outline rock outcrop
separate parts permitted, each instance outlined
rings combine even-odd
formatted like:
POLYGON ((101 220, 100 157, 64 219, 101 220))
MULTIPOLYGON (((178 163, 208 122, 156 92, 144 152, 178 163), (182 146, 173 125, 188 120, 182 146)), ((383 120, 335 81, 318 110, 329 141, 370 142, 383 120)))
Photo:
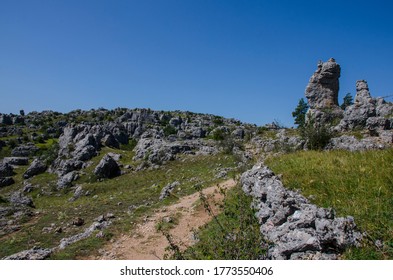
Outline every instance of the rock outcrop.
POLYGON ((311 123, 314 125, 322 125, 333 122, 334 120, 342 117, 342 111, 338 104, 339 80, 341 69, 340 65, 332 58, 325 62, 319 62, 317 69, 310 79, 305 91, 305 95, 308 101, 309 109, 306 115, 306 122, 311 123))
POLYGON ((308 103, 311 109, 322 109, 329 108, 338 107, 339 78, 340 77, 341 69, 339 64, 337 64, 333 58, 324 63, 320 62, 317 69, 310 79, 309 83, 307 86, 305 94, 308 100, 308 103))
POLYGON ((344 132, 356 129, 367 129, 372 136, 378 136, 383 131, 392 129, 393 104, 388 102, 381 98, 375 99, 371 96, 367 82, 364 80, 360 80, 356 82, 356 93, 354 105, 349 106, 345 109, 343 118, 335 129, 335 130, 344 132))
POLYGON ((261 225, 260 230, 263 236, 272 244, 267 253, 268 259, 337 259, 340 253, 349 246, 359 246, 362 235, 356 230, 356 226, 352 217, 335 217, 335 212, 331 209, 321 208, 311 203, 299 193, 286 189, 278 177, 269 169, 265 166, 261 165, 256 165, 250 170, 242 174, 241 181, 242 187, 244 192, 253 197, 253 204, 257 211, 256 215, 261 225))
POLYGON ((30 178, 34 176, 45 172, 47 167, 45 163, 39 159, 35 159, 23 175, 23 178, 26 179, 30 178))
POLYGON ((99 178, 112 178, 120 175, 121 171, 117 163, 112 157, 107 154, 101 160, 94 170, 94 174, 99 178))

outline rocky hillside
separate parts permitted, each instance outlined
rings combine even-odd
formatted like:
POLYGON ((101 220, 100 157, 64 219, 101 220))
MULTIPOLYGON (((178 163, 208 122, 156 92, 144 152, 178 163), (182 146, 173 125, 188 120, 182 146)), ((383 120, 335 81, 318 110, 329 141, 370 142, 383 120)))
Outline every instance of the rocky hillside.
MULTIPOLYGON (((268 252, 268 258, 334 258, 347 247, 358 244, 360 237, 352 218, 337 218, 326 209, 317 207, 299 194, 286 190, 272 172, 260 163, 269 154, 279 154, 310 149, 311 141, 325 141, 319 147, 326 150, 343 149, 352 151, 390 148, 393 142, 393 104, 382 99, 371 97, 367 82, 362 80, 356 82, 355 103, 342 110, 338 103, 339 80, 341 69, 333 58, 324 63, 319 63, 306 88, 305 94, 309 105, 305 129, 287 129, 275 124, 260 127, 235 120, 212 115, 177 111, 172 112, 119 108, 112 110, 101 109, 86 111, 77 110, 64 114, 51 111, 24 113, 22 109, 19 115, 0 114, 0 238, 6 241, 0 250, 0 258, 24 251, 9 258, 45 258, 95 234, 101 239, 105 234, 104 230, 113 224, 120 223, 119 229, 130 223, 129 216, 137 209, 148 211, 165 203, 171 198, 190 193, 193 185, 215 183, 230 175, 237 176, 253 163, 259 164, 242 175, 243 190, 255 198, 262 235, 274 244, 268 252), (48 234, 49 238, 45 241, 40 234, 48 234)), ((133 222, 146 212, 140 211, 133 222)))

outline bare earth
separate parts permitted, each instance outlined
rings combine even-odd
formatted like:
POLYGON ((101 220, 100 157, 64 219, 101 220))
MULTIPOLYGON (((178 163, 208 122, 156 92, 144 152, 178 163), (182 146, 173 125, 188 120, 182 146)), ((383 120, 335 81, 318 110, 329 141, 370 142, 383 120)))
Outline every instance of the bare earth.
MULTIPOLYGON (((153 215, 146 218, 142 223, 137 225, 129 234, 125 234, 107 246, 100 250, 100 256, 92 257, 92 259, 99 259, 108 260, 112 259, 121 260, 155 260, 164 258, 165 248, 169 245, 166 239, 161 233, 156 231, 156 225, 161 221, 167 217, 178 217, 177 222, 171 230, 169 231, 176 244, 180 244, 182 248, 192 245, 195 241, 193 237, 193 230, 197 230, 201 226, 209 222, 212 218, 201 205, 197 203, 199 199, 199 192, 194 194, 180 198, 178 203, 158 209, 153 215)), ((223 197, 216 185, 203 190, 203 192, 208 198, 215 214, 220 211, 214 206, 216 202, 222 201, 223 197)), ((220 188, 228 189, 233 187, 237 184, 232 178, 219 184, 220 188)))

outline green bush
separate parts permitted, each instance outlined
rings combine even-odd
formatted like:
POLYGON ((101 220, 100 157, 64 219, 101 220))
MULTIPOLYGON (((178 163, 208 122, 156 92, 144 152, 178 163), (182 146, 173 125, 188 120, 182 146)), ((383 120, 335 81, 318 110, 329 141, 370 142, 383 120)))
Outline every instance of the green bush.
POLYGON ((177 129, 173 126, 169 124, 165 126, 163 130, 165 135, 166 136, 173 135, 177 133, 177 129))
POLYGON ((301 137, 306 141, 306 145, 308 149, 313 150, 320 150, 324 149, 334 135, 329 125, 321 124, 315 124, 315 122, 311 120, 303 127, 300 130, 301 137))

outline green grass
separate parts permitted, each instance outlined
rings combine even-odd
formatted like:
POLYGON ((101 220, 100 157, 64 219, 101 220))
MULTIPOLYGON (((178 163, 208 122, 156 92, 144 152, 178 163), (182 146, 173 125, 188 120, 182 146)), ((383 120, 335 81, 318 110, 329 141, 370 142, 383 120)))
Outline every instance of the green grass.
MULTIPOLYGON (((144 170, 136 172, 126 170, 126 174, 115 178, 97 182, 91 172, 105 153, 110 151, 122 154, 122 163, 136 167, 137 163, 132 161, 133 152, 125 150, 116 150, 104 147, 98 156, 92 159, 92 165, 83 170, 84 174, 75 183, 82 186, 83 190, 91 192, 89 196, 83 196, 72 202, 68 200, 74 195, 71 190, 57 191, 55 187, 57 179, 55 175, 46 173, 35 176, 31 180, 32 184, 40 186, 29 194, 33 199, 38 214, 22 226, 21 230, 5 236, 0 236, 0 258, 36 246, 50 248, 58 245, 61 239, 78 233, 89 226, 100 215, 110 212, 114 214, 116 218, 107 230, 107 236, 114 236, 129 231, 135 222, 152 212, 156 208, 176 202, 178 198, 195 192, 194 185, 200 183, 204 188, 217 183, 220 180, 215 178, 217 168, 235 167, 236 162, 233 156, 220 154, 213 156, 183 156, 178 160, 166 163, 157 170, 144 170), (175 180, 180 182, 172 196, 162 201, 158 200, 162 188, 175 180), (62 233, 43 233, 42 229, 53 224, 64 229, 62 233), (80 228, 70 225, 77 216, 85 219, 85 225, 80 228)), ((107 241, 93 236, 74 244, 65 250, 53 255, 52 259, 77 259, 94 253, 107 241)), ((16 169, 17 174, 13 177, 18 181, 14 185, 0 189, 0 196, 4 198, 11 192, 21 188, 23 184, 21 177, 26 167, 16 169)))
MULTIPOLYGON (((266 252, 267 246, 260 233, 259 228, 260 226, 255 216, 255 210, 250 207, 252 198, 245 195, 239 185, 226 192, 223 204, 221 205, 222 211, 217 217, 217 221, 213 219, 211 222, 202 227, 200 231, 195 234, 199 240, 195 245, 190 247, 182 254, 184 259, 199 259, 208 260, 212 259, 231 260, 240 260, 261 259, 266 252)), ((205 206, 202 202, 200 207, 205 206)))
POLYGON ((364 239, 362 248, 351 248, 344 253, 343 258, 350 259, 393 259, 393 149, 388 150, 360 152, 334 151, 329 152, 317 151, 305 151, 269 158, 264 162, 277 174, 283 174, 283 182, 286 187, 293 189, 298 189, 307 197, 311 197, 311 201, 322 207, 334 207, 338 216, 352 215, 356 223, 361 230, 367 233, 367 238, 364 239), (385 243, 382 248, 374 246, 376 240, 381 240, 385 243))

